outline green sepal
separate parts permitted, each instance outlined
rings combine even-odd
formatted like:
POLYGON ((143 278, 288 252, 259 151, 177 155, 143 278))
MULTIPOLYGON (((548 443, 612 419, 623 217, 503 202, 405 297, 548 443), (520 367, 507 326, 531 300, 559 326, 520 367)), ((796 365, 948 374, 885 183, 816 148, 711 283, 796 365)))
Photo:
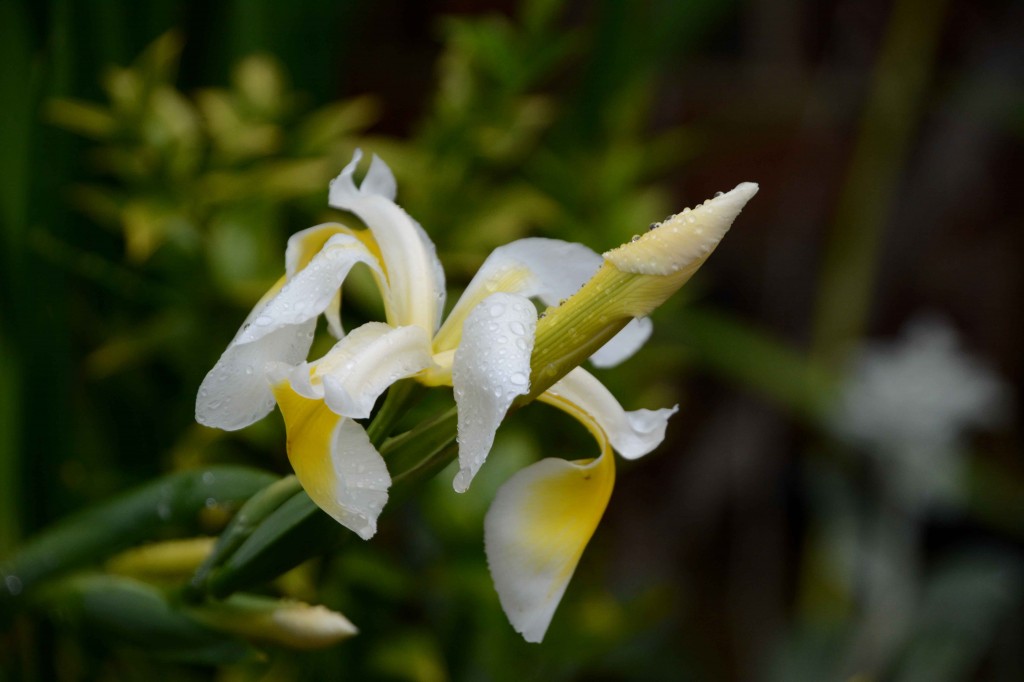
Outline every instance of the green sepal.
POLYGON ((192 577, 186 589, 186 597, 190 599, 201 599, 208 574, 227 560, 246 541, 265 519, 302 490, 297 478, 293 475, 278 480, 252 496, 239 510, 222 533, 213 550, 192 577))
POLYGON ((304 491, 299 491, 267 516, 223 564, 209 573, 205 583, 207 592, 215 598, 223 598, 237 591, 272 580, 310 558, 336 545, 346 534, 345 529, 316 506, 304 491))

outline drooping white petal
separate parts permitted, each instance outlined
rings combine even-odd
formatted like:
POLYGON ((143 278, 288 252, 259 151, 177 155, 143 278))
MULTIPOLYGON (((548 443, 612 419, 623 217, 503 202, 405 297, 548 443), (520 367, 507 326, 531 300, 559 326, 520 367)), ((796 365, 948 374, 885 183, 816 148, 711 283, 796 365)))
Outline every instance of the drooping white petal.
POLYGON ((585 424, 592 422, 606 435, 612 446, 619 454, 628 459, 636 459, 650 452, 662 442, 669 418, 678 411, 678 406, 654 410, 642 409, 627 412, 601 382, 584 369, 577 367, 541 395, 539 399, 572 414, 585 424))
POLYGON ((257 304, 225 351, 201 384, 196 403, 196 418, 199 423, 227 430, 238 430, 262 418, 273 408, 273 398, 266 376, 267 370, 279 364, 294 365, 305 359, 311 345, 317 317, 335 298, 342 282, 355 264, 362 261, 379 272, 376 259, 357 238, 339 233, 329 237, 323 247, 306 265, 287 281, 283 279, 257 304))
POLYGON ((466 317, 462 334, 462 341, 455 352, 452 367, 452 380, 458 411, 459 472, 453 482, 456 492, 464 492, 485 460, 493 443, 495 432, 514 399, 529 392, 530 361, 537 321, 536 309, 530 301, 514 294, 496 293, 488 297, 466 317))
POLYGON ((357 150, 352 160, 330 185, 329 204, 334 207, 352 212, 367 225, 379 246, 389 287, 385 297, 385 305, 389 322, 395 326, 419 325, 433 335, 439 324, 444 302, 444 274, 433 244, 421 226, 394 202, 395 182, 385 163, 375 157, 360 188, 354 183, 353 174, 361 158, 361 151, 357 150))
POLYGON ((597 351, 590 356, 589 360, 595 367, 604 368, 616 366, 630 357, 646 343, 653 330, 653 325, 649 318, 633 318, 624 328, 597 351))
POLYGON ((529 642, 541 642, 586 545, 593 534, 607 506, 614 483, 614 460, 605 443, 602 455, 593 460, 578 462, 552 458, 542 460, 518 472, 501 487, 485 518, 485 547, 489 567, 501 605, 514 628, 529 642))
POLYGON ((366 540, 376 533, 377 519, 387 500, 391 480, 382 457, 374 448, 363 428, 356 422, 332 412, 322 400, 306 398, 295 392, 286 381, 274 384, 274 393, 285 420, 287 432, 287 447, 289 459, 299 481, 314 503, 340 523, 366 540))
POLYGON ((377 399, 392 383, 417 373, 431 365, 430 340, 425 330, 416 326, 393 328, 383 323, 372 322, 363 325, 352 332, 316 363, 313 375, 321 380, 326 404, 338 414, 355 419, 368 418, 377 399))
POLYGON ((449 315, 435 340, 435 349, 441 351, 457 347, 464 318, 488 296, 495 292, 513 293, 530 298, 536 297, 545 305, 554 305, 576 292, 601 266, 602 260, 599 255, 581 244, 546 238, 527 238, 496 248, 486 259, 449 315))
POLYGON ((316 321, 312 319, 304 323, 280 328, 264 336, 256 343, 230 345, 204 379, 199 389, 196 404, 196 420, 201 424, 230 431, 241 429, 263 418, 273 409, 275 401, 266 378, 267 370, 279 363, 293 365, 300 362, 307 356, 312 342, 316 321))

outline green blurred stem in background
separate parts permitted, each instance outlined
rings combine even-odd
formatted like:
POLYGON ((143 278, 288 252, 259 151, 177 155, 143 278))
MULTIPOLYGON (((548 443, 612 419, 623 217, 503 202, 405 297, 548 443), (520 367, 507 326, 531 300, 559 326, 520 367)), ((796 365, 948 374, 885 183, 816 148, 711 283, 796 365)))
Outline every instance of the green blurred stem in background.
POLYGON ((893 9, 864 110, 859 133, 824 255, 814 327, 813 353, 816 358, 833 366, 841 364, 848 353, 864 334, 869 321, 880 245, 907 156, 925 101, 923 95, 932 71, 938 40, 942 30, 946 3, 942 0, 899 0, 893 9))

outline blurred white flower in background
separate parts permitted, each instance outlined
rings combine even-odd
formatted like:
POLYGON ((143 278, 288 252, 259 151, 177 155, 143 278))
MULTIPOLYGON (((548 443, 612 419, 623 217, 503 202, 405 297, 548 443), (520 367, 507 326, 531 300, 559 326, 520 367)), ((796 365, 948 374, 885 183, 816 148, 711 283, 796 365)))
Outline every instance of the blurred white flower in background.
POLYGON ((955 503, 959 499, 963 477, 965 437, 971 429, 996 426, 1007 414, 1010 392, 1004 383, 985 363, 962 350, 956 332, 946 320, 931 316, 918 318, 905 325, 901 339, 892 343, 869 343, 859 352, 843 385, 831 425, 840 438, 861 448, 874 457, 901 500, 911 508, 922 509, 931 503, 955 503))

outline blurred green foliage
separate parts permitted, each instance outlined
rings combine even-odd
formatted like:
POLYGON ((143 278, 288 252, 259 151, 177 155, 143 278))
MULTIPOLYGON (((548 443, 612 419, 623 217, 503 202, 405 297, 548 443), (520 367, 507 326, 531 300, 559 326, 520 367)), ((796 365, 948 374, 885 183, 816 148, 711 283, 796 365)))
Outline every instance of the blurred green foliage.
MULTIPOLYGON (((390 77, 387 55, 347 53, 369 11, 354 2, 329 3, 99 3, 90 11, 58 0, 48 3, 1 3, 0 218, 3 222, 0 325, 0 557, 65 513, 159 474, 228 462, 286 474, 282 429, 273 419, 229 435, 192 424, 193 392, 252 304, 282 272, 284 240, 295 230, 329 219, 325 187, 359 145, 386 158, 398 177, 399 201, 435 239, 454 291, 464 284, 493 247, 527 235, 551 236, 609 249, 680 206, 673 178, 681 168, 711 164, 706 123, 660 119, 666 85, 699 46, 722 50, 720 28, 736 16, 733 2, 599 2, 592 11, 555 0, 524 0, 514 13, 433 18, 440 44, 430 98, 398 131, 378 126, 390 103, 374 94, 335 100, 328 69, 390 77)), ((1005 627, 1021 600, 1021 557, 996 546, 926 549, 927 518, 886 497, 886 473, 834 437, 827 422, 844 378, 840 350, 860 344, 888 206, 920 111, 943 12, 906 0, 894 16, 885 60, 910 66, 884 72, 871 91, 859 148, 828 243, 813 357, 715 302, 692 305, 711 285, 700 279, 658 313, 652 346, 606 379, 626 407, 684 402, 684 439, 732 413, 702 395, 689 398, 681 382, 713 375, 764 401, 787 419, 798 521, 787 532, 787 607, 763 649, 743 643, 745 596, 761 589, 757 564, 717 603, 708 596, 724 571, 711 557, 681 573, 678 537, 689 527, 672 519, 650 528, 651 510, 694 509, 667 502, 678 482, 639 478, 628 500, 638 517, 600 529, 542 647, 523 644, 500 612, 481 552, 481 518, 508 474, 546 454, 592 449, 588 436, 551 410, 513 415, 470 493, 455 497, 445 473, 389 515, 373 543, 350 542, 284 575, 267 592, 324 604, 349 616, 363 634, 325 652, 299 653, 268 646, 259 654, 232 637, 171 659, 239 662, 220 668, 149 658, 133 639, 177 633, 188 646, 203 643, 203 626, 180 616, 178 596, 97 573, 106 557, 88 554, 87 573, 57 583, 49 599, 99 593, 101 608, 56 615, 61 628, 12 612, 2 614, 0 673, 5 679, 388 679, 787 679, 1015 679, 1020 657, 1001 663, 1019 639, 1020 617, 1005 627), (120 609, 157 618, 149 634, 110 617, 120 609), (885 116, 891 90, 900 91, 898 120, 885 116)), ((1021 541, 1021 471, 996 460, 971 459, 963 514, 986 530, 1021 541)), ((378 309, 370 285, 346 291, 345 314, 369 319, 378 309)), ((156 537, 196 531, 191 506, 188 525, 140 515, 156 537)), ((214 509, 197 528, 217 533, 227 520, 214 509)), ((730 548, 743 531, 720 524, 730 548)), ((407 418, 413 423, 438 406, 431 402, 407 418)), ((678 462, 671 440, 660 457, 678 462)))

